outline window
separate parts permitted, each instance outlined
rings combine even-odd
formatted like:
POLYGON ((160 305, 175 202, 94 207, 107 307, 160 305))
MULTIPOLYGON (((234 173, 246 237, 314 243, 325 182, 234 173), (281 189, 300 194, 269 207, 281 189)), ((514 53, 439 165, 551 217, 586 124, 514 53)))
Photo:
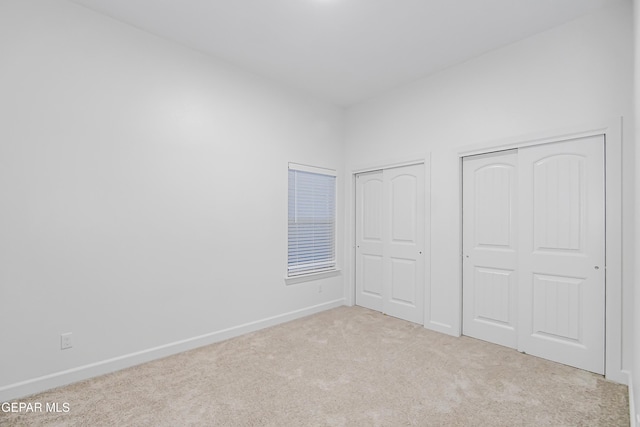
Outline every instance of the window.
POLYGON ((335 243, 336 225, 336 176, 335 171, 290 163, 288 174, 288 262, 287 276, 291 277, 317 273, 336 269, 335 243))

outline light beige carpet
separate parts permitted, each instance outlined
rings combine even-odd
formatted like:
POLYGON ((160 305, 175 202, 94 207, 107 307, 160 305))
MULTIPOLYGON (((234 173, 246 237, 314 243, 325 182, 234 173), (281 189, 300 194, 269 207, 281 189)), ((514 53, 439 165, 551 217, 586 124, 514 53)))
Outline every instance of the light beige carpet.
POLYGON ((230 340, 19 400, 26 402, 56 402, 69 404, 69 413, 0 414, 0 425, 131 426, 458 426, 629 426, 627 387, 604 380, 601 376, 522 354, 512 350, 466 337, 456 338, 429 331, 420 326, 357 307, 342 307, 230 340))

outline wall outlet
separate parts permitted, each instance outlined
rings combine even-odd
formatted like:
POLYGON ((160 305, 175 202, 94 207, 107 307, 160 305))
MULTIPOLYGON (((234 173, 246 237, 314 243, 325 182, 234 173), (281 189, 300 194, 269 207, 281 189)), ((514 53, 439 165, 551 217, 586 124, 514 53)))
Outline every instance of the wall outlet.
POLYGON ((318 289, 318 293, 322 293, 323 292, 323 288, 322 285, 319 285, 318 289))
POLYGON ((68 349, 73 347, 72 337, 72 333, 65 333, 60 335, 60 340, 61 350, 68 349))

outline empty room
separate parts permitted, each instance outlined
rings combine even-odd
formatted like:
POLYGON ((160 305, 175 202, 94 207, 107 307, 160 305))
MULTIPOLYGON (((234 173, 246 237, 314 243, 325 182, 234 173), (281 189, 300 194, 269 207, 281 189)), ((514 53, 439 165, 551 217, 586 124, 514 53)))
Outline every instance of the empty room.
POLYGON ((247 426, 640 426, 640 151, 635 147, 640 130, 640 0, 0 0, 0 425, 247 426))

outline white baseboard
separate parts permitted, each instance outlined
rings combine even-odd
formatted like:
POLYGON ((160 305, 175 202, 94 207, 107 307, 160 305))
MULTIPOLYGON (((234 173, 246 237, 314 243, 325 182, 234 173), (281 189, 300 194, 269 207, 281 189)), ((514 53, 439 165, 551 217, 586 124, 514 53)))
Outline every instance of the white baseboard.
POLYGON ((344 305, 344 299, 342 298, 324 303, 233 327, 133 353, 74 368, 2 387, 0 387, 0 402, 5 402, 98 376, 200 347, 218 342, 269 327, 344 305))
POLYGON ((434 321, 427 321, 424 325, 425 328, 430 330, 448 335, 456 337, 460 337, 460 333, 457 333, 452 326, 442 323, 434 321))
POLYGON ((623 370, 615 370, 609 371, 605 365, 605 378, 610 381, 625 385, 629 385, 629 380, 631 376, 630 372, 623 370))
POLYGON ((640 427, 640 413, 637 413, 635 407, 635 403, 633 383, 633 377, 631 372, 628 372, 628 390, 629 400, 630 422, 630 427, 640 427))

